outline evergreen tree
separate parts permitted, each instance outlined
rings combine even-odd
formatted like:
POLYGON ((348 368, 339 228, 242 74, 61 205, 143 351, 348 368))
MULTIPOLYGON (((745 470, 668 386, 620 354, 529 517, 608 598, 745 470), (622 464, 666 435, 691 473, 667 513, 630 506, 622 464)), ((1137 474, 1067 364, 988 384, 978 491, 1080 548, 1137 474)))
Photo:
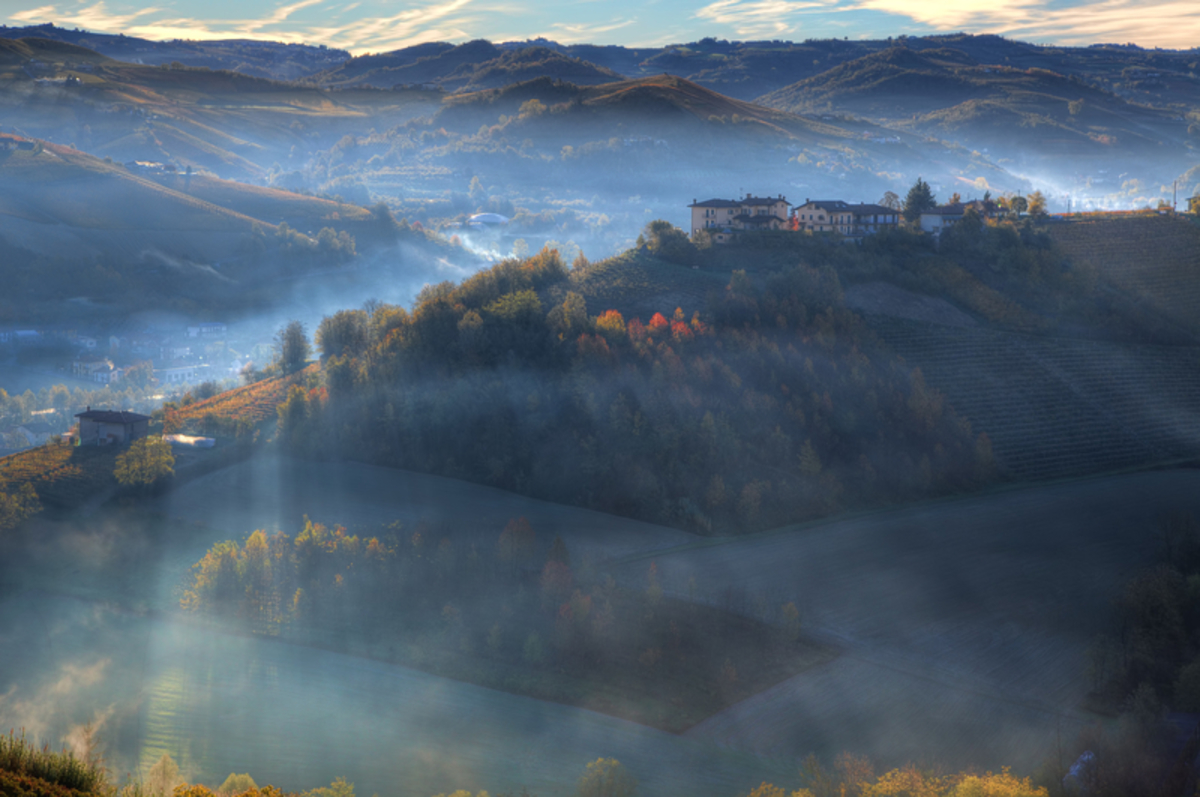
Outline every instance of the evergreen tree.
POLYGON ((929 185, 919 177, 906 196, 902 215, 909 224, 917 223, 922 212, 936 207, 936 199, 929 185))
POLYGON ((284 373, 292 373, 304 367, 311 353, 311 349, 303 322, 292 321, 283 328, 276 334, 275 343, 277 362, 284 373))

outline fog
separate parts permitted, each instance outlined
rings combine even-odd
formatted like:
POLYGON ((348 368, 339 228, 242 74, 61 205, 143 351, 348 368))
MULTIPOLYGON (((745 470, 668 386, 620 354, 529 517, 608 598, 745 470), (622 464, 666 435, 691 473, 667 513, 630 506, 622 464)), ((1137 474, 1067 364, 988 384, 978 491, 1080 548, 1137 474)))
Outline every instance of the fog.
MULTIPOLYGON (((1200 338, 1195 219, 1182 216, 1197 179, 1191 115, 1068 48, 1037 50, 1018 68, 985 61, 980 40, 911 40, 913 51, 959 46, 978 96, 902 95, 849 81, 837 68, 895 50, 889 42, 776 44, 794 61, 768 70, 750 60, 699 69, 688 57, 747 58, 741 44, 706 40, 675 52, 678 74, 658 68, 671 53, 595 52, 509 48, 525 60, 437 66, 410 53, 380 55, 381 71, 338 57, 253 66, 254 75, 303 77, 286 85, 248 76, 197 42, 193 61, 143 68, 22 38, 0 53, 0 141, 0 388, 12 396, 60 383, 97 388, 84 363, 157 372, 120 408, 149 412, 249 383, 235 414, 266 406, 263 417, 230 433, 214 404, 180 422, 183 432, 218 438, 213 450, 178 449, 174 480, 141 490, 87 470, 112 452, 28 447, 27 455, 63 458, 31 468, 0 458, 0 499, 30 482, 44 501, 29 519, 0 502, 0 727, 81 755, 97 740, 111 775, 139 779, 166 753, 188 781, 216 788, 231 771, 299 793, 345 777, 362 797, 477 792, 570 796, 589 761, 614 757, 640 782, 640 795, 744 795, 764 781, 798 789, 804 760, 865 755, 878 772, 915 763, 948 772, 1012 770, 1056 785, 1090 734, 1191 709, 1184 678, 1200 647, 1185 628, 1172 655, 1142 652, 1122 606, 1139 574, 1169 572, 1183 627, 1196 622, 1200 502, 1200 338), (722 244, 691 229, 694 201, 756 197, 872 203, 905 199, 925 179, 939 202, 1043 196, 1036 214, 1005 203, 936 234, 913 228, 862 236, 779 230, 722 244), (284 362, 281 329, 301 321, 318 364, 284 362), (212 322, 228 326, 210 341, 187 327, 212 322), (334 314, 364 308, 339 330, 334 314), (1157 703, 1133 705, 1143 684, 1157 703), (167 385, 172 367, 198 370, 167 385)), ((46 396, 1 405, 0 452, 48 411, 65 430, 74 408, 46 396)))

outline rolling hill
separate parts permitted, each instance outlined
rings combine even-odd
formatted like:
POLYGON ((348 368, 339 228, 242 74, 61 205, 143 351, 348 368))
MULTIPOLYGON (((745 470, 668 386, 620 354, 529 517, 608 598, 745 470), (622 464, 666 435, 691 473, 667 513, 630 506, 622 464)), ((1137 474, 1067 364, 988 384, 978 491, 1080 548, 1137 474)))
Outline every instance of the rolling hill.
POLYGON ((436 92, 418 91, 396 92, 367 89, 337 92, 205 68, 137 65, 116 61, 71 44, 44 39, 27 38, 16 40, 0 39, 0 103, 6 128, 27 136, 76 145, 85 150, 120 160, 162 160, 209 170, 221 177, 261 181, 274 164, 295 165, 313 150, 329 146, 347 134, 371 127, 387 128, 436 110, 441 95, 436 92))
POLYGON ((1038 68, 1025 69, 980 63, 962 51, 951 49, 920 50, 897 46, 844 64, 759 98, 762 104, 800 114, 833 109, 905 126, 914 131, 960 141, 971 146, 1003 146, 1036 154, 1089 158, 1115 152, 1126 155, 1160 148, 1166 142, 1179 149, 1187 135, 1186 124, 1174 113, 1135 104, 1080 80, 1038 68))
POLYGON ((370 86, 389 89, 396 85, 416 84, 434 86, 447 91, 478 91, 544 77, 584 85, 620 81, 623 76, 612 70, 544 47, 533 47, 505 50, 485 41, 473 41, 454 47, 420 45, 391 53, 354 58, 333 69, 311 76, 310 81, 325 86, 370 86))
POLYGON ((179 62, 194 67, 235 70, 249 75, 277 80, 296 80, 349 59, 349 52, 321 45, 289 44, 252 40, 200 41, 179 40, 155 41, 130 36, 107 34, 43 24, 23 27, 0 27, 0 39, 40 38, 68 43, 89 49, 114 59, 138 64, 155 65, 179 62))

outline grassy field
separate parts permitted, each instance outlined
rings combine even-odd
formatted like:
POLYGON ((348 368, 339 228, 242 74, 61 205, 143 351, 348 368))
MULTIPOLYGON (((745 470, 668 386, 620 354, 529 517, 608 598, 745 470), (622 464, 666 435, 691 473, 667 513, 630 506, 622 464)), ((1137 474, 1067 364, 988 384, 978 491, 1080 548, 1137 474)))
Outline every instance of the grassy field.
MULTIPOLYGON (((1068 744, 1082 724, 1098 719, 1079 708, 1087 688, 1084 652, 1094 635, 1104 629, 1111 600, 1133 569, 1152 561, 1158 552, 1157 521, 1166 512, 1200 513, 1200 472, 1166 471, 1014 490, 778 530, 749 538, 697 543, 679 550, 653 553, 666 587, 680 593, 692 577, 706 599, 756 612, 791 599, 800 607, 806 632, 840 643, 844 652, 837 660, 809 671, 706 720, 688 733, 750 752, 831 755, 845 748, 890 764, 930 754, 950 764, 1030 769, 1054 749, 1056 733, 1068 744)), ((628 563, 628 579, 637 578, 649 555, 628 563)))
MULTIPOLYGON (((424 520, 437 535, 453 534, 456 540, 493 546, 509 519, 526 516, 535 530, 539 550, 549 547, 554 535, 561 535, 576 560, 588 555, 596 560, 685 544, 697 538, 687 532, 583 509, 540 501, 489 487, 436 476, 353 463, 317 463, 270 457, 259 457, 198 478, 156 501, 153 509, 181 519, 206 524, 222 535, 217 539, 240 538, 253 529, 279 529, 294 533, 302 527, 305 514, 316 521, 342 524, 351 529, 376 531, 380 525, 399 521, 409 527, 424 520)), ((180 573, 205 554, 208 545, 192 550, 180 573)))

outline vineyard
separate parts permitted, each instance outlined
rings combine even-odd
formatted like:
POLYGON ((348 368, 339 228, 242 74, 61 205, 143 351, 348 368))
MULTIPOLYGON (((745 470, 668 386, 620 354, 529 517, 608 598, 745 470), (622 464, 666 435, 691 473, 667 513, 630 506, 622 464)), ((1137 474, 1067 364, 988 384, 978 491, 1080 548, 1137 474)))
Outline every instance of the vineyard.
POLYGON ((0 459, 0 483, 11 487, 27 483, 32 484, 43 504, 59 508, 74 508, 95 495, 116 485, 113 472, 116 455, 123 449, 91 446, 77 447, 54 442, 26 450, 0 459))
POLYGON ((1056 242, 1075 263, 1092 267, 1100 280, 1134 301, 1151 314, 1160 316, 1193 335, 1200 333, 1200 228, 1187 219, 1174 216, 1135 215, 1051 225, 1049 230, 1056 242))
POLYGON ((989 434, 998 463, 1012 478, 1032 480, 1071 476, 1194 458, 1200 449, 1200 347, 1133 345, 1023 335, 979 328, 947 327, 902 320, 874 318, 871 325, 910 365, 921 369, 928 383, 944 393, 956 410, 970 420, 975 431, 989 434))
POLYGON ((164 434, 196 434, 214 436, 241 436, 250 434, 262 424, 275 419, 277 406, 283 402, 290 387, 298 384, 303 385, 309 375, 315 373, 319 366, 313 365, 292 375, 268 379, 216 395, 211 398, 181 407, 168 412, 164 421, 164 434))

